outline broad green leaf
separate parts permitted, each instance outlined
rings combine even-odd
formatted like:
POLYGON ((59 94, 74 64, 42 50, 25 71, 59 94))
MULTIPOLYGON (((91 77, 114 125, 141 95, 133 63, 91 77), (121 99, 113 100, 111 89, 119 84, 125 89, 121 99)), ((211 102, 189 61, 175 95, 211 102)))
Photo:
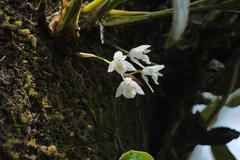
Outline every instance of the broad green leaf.
POLYGON ((169 35, 165 44, 165 48, 169 48, 173 46, 180 38, 184 31, 187 25, 189 14, 189 10, 190 0, 172 0, 173 8, 174 9, 173 16, 173 20, 171 28, 169 35))
POLYGON ((205 122, 207 122, 209 118, 212 114, 216 108, 220 100, 220 98, 217 98, 209 105, 200 113, 205 122))
POLYGON ((123 154, 122 155, 119 160, 154 160, 152 156, 149 154, 145 152, 139 151, 131 150, 123 154))
POLYGON ((226 106, 231 107, 236 107, 240 105, 240 88, 236 90, 229 96, 229 97, 227 101, 226 106))
POLYGON ((236 160, 235 158, 229 150, 226 145, 221 145, 223 146, 211 146, 211 149, 216 160, 236 160))

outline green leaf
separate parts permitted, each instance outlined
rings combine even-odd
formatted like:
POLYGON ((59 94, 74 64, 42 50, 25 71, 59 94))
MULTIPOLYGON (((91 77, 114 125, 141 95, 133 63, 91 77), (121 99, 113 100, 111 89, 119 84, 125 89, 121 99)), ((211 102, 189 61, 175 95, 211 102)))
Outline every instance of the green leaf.
POLYGON ((189 13, 189 10, 190 0, 172 0, 174 11, 173 16, 173 20, 171 28, 169 35, 165 44, 165 48, 169 48, 173 46, 180 38, 184 31, 187 25, 189 13))
POLYGON ((221 3, 218 3, 213 5, 200 7, 191 8, 190 11, 193 12, 200 12, 207 11, 216 10, 231 11, 240 11, 240 1, 238 0, 234 0, 225 2, 221 3))
POLYGON ((209 105, 200 113, 205 122, 207 122, 209 118, 212 114, 216 108, 219 102, 220 102, 220 98, 217 98, 209 105))
POLYGON ((97 10, 97 8, 101 6, 103 3, 104 5, 104 2, 108 1, 106 0, 95 0, 93 1, 83 8, 82 7, 82 11, 80 12, 85 13, 95 12, 93 11, 97 10))
POLYGON ((223 146, 211 146, 211 149, 216 160, 236 160, 235 158, 229 150, 226 145, 221 145, 223 146))
POLYGON ((111 0, 107 7, 106 12, 104 13, 106 13, 111 10, 115 8, 120 4, 125 2, 129 0, 111 0))
POLYGON ((240 105, 240 88, 236 90, 229 96, 229 97, 227 101, 226 106, 231 107, 236 107, 240 105))
POLYGON ((131 150, 123 154, 122 155, 119 160, 154 160, 152 156, 149 154, 145 152, 139 151, 131 150))
POLYGON ((69 29, 71 30, 75 30, 77 28, 78 24, 78 22, 80 14, 82 2, 84 0, 71 0, 63 11, 62 14, 62 20, 58 27, 57 28, 57 32, 60 32, 65 31, 69 29))
MULTIPOLYGON (((175 0, 172 2, 176 2, 177 6, 180 6, 177 8, 173 8, 152 12, 147 12, 131 11, 117 10, 113 9, 106 13, 106 14, 101 22, 103 26, 108 27, 118 26, 125 25, 137 25, 135 24, 143 23, 154 20, 157 18, 163 18, 161 17, 171 16, 174 12, 172 27, 171 31, 167 40, 165 44, 165 48, 168 48, 172 46, 181 36, 184 31, 187 24, 189 9, 191 13, 205 12, 213 10, 236 11, 234 12, 240 11, 240 1, 238 0, 215 4, 214 5, 199 7, 192 7, 188 9, 189 5, 193 6, 204 2, 208 0, 200 0, 193 2, 189 4, 189 0, 185 0, 181 1, 179 0, 175 0), (185 10, 182 8, 186 8, 185 10), (179 18, 179 17, 183 19, 179 19, 179 18), (182 16, 185 15, 187 16, 182 16)), ((84 9, 83 7, 83 13, 84 11, 85 7, 84 9)))

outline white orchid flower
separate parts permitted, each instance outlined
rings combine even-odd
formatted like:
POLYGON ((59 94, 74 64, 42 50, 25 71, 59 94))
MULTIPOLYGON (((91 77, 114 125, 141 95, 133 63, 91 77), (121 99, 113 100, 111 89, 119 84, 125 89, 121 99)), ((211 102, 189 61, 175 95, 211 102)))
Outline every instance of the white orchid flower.
POLYGON ((122 95, 127 98, 133 98, 135 97, 137 93, 141 95, 144 95, 144 93, 141 87, 134 81, 130 78, 123 78, 123 80, 117 89, 115 97, 118 97, 122 95))
POLYGON ((141 67, 144 68, 144 66, 137 60, 139 59, 143 61, 148 64, 151 64, 148 56, 144 54, 150 53, 149 52, 152 50, 146 49, 152 46, 148 45, 141 45, 141 46, 134 48, 130 50, 130 59, 135 63, 141 67))
POLYGON ((156 66, 152 66, 144 67, 142 71, 142 77, 147 84, 149 88, 150 88, 152 92, 154 92, 148 81, 148 77, 146 76, 152 76, 152 78, 156 85, 157 84, 158 86, 159 82, 158 84, 158 77, 160 76, 164 76, 160 73, 158 72, 166 66, 162 65, 154 65, 156 66))
POLYGON ((114 60, 110 62, 108 69, 108 72, 111 72, 115 70, 120 74, 122 74, 126 72, 127 71, 134 71, 136 70, 133 65, 125 60, 126 58, 125 54, 124 56, 123 53, 121 51, 117 51, 116 53, 115 51, 114 58, 113 56, 114 60))

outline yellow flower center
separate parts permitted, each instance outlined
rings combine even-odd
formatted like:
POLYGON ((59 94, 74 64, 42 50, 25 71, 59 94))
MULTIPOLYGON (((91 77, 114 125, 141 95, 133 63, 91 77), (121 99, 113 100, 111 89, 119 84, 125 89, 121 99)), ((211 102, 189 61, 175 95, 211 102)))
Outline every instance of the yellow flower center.
POLYGON ((122 66, 120 65, 117 66, 118 70, 122 70, 122 66))

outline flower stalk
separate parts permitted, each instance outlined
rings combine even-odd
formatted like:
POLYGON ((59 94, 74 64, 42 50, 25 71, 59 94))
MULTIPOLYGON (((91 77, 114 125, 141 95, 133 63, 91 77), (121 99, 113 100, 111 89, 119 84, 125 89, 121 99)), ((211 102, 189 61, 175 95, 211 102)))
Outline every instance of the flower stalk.
POLYGON ((110 64, 110 61, 106 60, 106 59, 99 56, 97 56, 93 54, 81 52, 77 52, 76 54, 78 57, 85 58, 96 58, 101 60, 108 64, 110 64))
POLYGON ((142 83, 132 75, 141 73, 141 76, 146 83, 150 90, 154 93, 153 89, 149 83, 148 78, 147 76, 151 76, 152 79, 156 85, 159 85, 158 81, 158 77, 164 76, 158 72, 166 66, 162 65, 158 65, 158 64, 147 66, 142 65, 138 60, 140 60, 146 63, 147 64, 152 64, 149 59, 149 58, 146 54, 150 52, 151 50, 149 49, 150 45, 145 44, 131 49, 130 52, 126 51, 126 52, 130 54, 125 55, 120 51, 115 52, 113 58, 111 62, 107 60, 106 59, 93 54, 81 52, 77 52, 76 54, 78 57, 85 58, 96 58, 101 60, 109 64, 108 67, 107 72, 111 72, 115 71, 121 76, 123 80, 120 84, 116 91, 115 98, 119 97, 122 95, 126 98, 134 98, 137 94, 142 95, 146 95, 140 86, 142 83), (131 64, 131 63, 127 61, 127 58, 130 58, 130 60, 138 65, 139 66, 143 68, 138 70, 131 64))

